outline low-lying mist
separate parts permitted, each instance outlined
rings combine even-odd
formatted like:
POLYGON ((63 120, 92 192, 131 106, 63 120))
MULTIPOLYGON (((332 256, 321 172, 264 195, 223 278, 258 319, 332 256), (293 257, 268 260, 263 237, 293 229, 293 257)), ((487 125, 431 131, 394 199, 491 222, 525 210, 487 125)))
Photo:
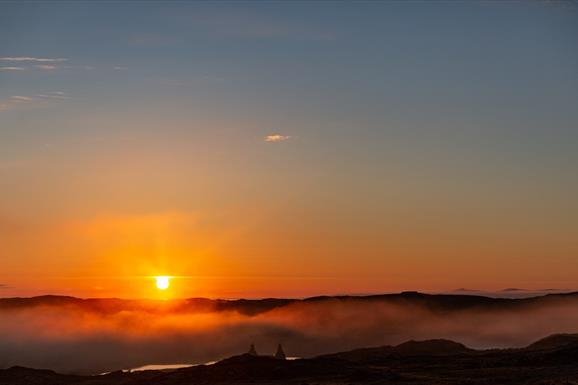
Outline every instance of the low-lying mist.
POLYGON ((152 312, 150 305, 140 307, 133 304, 125 307, 117 303, 111 311, 65 303, 57 304, 0 308, 0 369, 16 365, 38 368, 47 368, 66 373, 97 373, 140 366, 146 364, 201 363, 245 352, 253 342, 260 354, 273 354, 277 343, 283 343, 287 355, 305 357, 362 347, 396 344, 412 339, 447 338, 474 348, 505 347, 521 347, 547 335, 560 332, 578 333, 578 297, 572 296, 560 300, 527 302, 520 306, 515 300, 504 306, 473 306, 441 309, 423 302, 328 298, 314 301, 297 301, 259 311, 254 314, 236 310, 205 310, 177 307, 152 312))

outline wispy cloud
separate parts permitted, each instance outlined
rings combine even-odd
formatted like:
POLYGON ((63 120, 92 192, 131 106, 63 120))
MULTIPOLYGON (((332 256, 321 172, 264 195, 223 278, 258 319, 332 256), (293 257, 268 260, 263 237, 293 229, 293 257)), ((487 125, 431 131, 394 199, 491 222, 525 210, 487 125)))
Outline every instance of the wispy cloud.
POLYGON ((12 96, 11 95, 10 100, 19 102, 24 101, 32 101, 33 99, 32 97, 22 96, 12 96))
POLYGON ((52 58, 30 57, 0 57, 0 61, 19 62, 64 62, 68 60, 67 58, 52 58))
POLYGON ((271 135, 267 135, 264 139, 265 142, 280 142, 288 140, 292 137, 290 136, 283 135, 277 134, 273 134, 271 135))
POLYGON ((42 64, 40 65, 35 65, 36 68, 44 70, 54 70, 60 67, 57 67, 59 66, 48 64, 42 64))
POLYGON ((39 104, 46 103, 52 100, 62 100, 70 98, 65 92, 61 91, 48 91, 50 92, 39 93, 32 96, 13 95, 4 100, 0 100, 0 111, 5 111, 13 109, 21 106, 35 104, 39 104))
MULTIPOLYGON (((89 65, 71 65, 68 58, 53 58, 31 57, 0 57, 0 71, 32 71, 39 70, 43 71, 64 70, 84 70, 88 71, 97 69, 95 66, 89 65), (9 65, 8 62, 18 63, 18 65, 9 65)), ((126 70, 128 67, 114 66, 113 70, 126 70)))
POLYGON ((31 97, 27 96, 13 95, 15 96, 10 96, 9 98, 2 100, 0 100, 0 111, 6 111, 11 110, 19 106, 20 106, 33 102, 35 99, 31 97))
POLYGON ((53 93, 40 94, 36 94, 35 97, 41 98, 56 99, 68 99, 70 98, 63 93, 59 93, 51 92, 53 93))
POLYGON ((66 65, 62 66, 57 68, 59 68, 75 70, 82 70, 91 71, 96 69, 96 67, 95 66, 87 65, 66 65))
POLYGON ((8 66, 2 66, 4 67, 0 67, 0 71, 24 71, 25 69, 24 67, 8 66))

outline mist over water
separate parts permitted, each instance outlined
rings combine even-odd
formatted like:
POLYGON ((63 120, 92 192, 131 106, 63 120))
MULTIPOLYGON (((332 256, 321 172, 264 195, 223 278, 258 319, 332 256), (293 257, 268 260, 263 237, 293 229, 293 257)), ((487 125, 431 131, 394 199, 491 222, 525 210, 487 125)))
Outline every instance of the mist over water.
POLYGON ((177 307, 169 307, 156 311, 149 306, 117 306, 109 310, 69 304, 48 305, 0 309, 0 367, 4 368, 16 365, 38 368, 47 368, 68 373, 97 373, 151 364, 202 363, 246 352, 250 343, 255 343, 259 354, 273 354, 277 343, 282 343, 288 355, 305 357, 362 347, 396 344, 412 339, 446 338, 463 343, 472 348, 521 347, 549 334, 578 332, 578 301, 572 297, 562 300, 529 303, 523 306, 475 307, 470 309, 442 310, 423 304, 409 302, 395 303, 376 301, 327 299, 309 302, 296 302, 251 314, 234 310, 223 311, 177 307))

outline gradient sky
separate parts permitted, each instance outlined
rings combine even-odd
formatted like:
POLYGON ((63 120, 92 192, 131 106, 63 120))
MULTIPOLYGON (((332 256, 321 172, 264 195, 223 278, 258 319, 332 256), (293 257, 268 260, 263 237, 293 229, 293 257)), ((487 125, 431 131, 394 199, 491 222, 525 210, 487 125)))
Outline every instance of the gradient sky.
POLYGON ((492 290, 506 287, 578 289, 578 4, 569 2, 228 2, 39 2, 0 2, 0 296, 49 294, 132 297, 154 296, 150 275, 174 275, 172 296, 250 297, 382 292, 404 290, 448 290, 460 287, 492 290))

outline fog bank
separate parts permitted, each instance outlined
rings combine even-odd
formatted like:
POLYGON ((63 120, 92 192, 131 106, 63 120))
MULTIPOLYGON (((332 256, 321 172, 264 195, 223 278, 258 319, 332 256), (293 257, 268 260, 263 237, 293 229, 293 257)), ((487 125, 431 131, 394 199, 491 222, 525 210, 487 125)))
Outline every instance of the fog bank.
POLYGON ((578 300, 574 295, 554 301, 538 301, 520 305, 462 307, 441 309, 422 302, 404 301, 400 302, 328 298, 314 301, 297 301, 250 314, 232 309, 224 310, 176 308, 156 312, 147 307, 115 305, 114 310, 105 311, 68 304, 39 305, 28 307, 0 308, 0 367, 4 368, 16 365, 38 368, 48 368, 67 373, 96 373, 140 366, 147 364, 201 363, 245 352, 251 342, 255 344, 259 353, 272 354, 277 344, 282 342, 288 355, 305 357, 362 347, 396 344, 411 339, 445 338, 461 342, 472 348, 505 347, 521 347, 547 335, 560 332, 578 333, 578 300))

